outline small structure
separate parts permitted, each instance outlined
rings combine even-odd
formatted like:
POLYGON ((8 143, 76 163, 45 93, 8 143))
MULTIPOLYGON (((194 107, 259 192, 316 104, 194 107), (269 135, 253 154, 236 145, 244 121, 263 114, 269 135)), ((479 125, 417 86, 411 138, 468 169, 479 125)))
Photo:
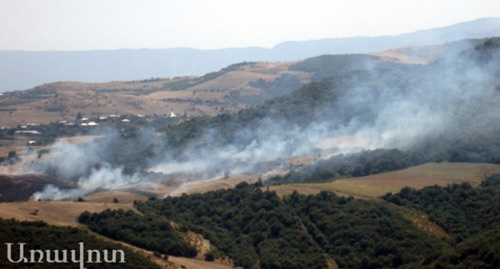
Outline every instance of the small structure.
POLYGON ((14 134, 21 135, 31 135, 35 136, 37 135, 41 135, 41 132, 40 132, 36 130, 18 130, 14 132, 16 133, 14 134))

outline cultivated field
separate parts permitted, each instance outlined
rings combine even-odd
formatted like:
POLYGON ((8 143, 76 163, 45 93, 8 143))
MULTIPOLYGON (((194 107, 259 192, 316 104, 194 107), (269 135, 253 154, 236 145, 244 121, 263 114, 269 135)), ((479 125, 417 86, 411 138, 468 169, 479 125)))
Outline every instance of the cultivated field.
POLYGON ((426 186, 435 185, 445 186, 454 183, 462 183, 467 182, 476 187, 484 177, 496 173, 500 173, 500 165, 490 164, 456 163, 429 163, 402 170, 386 173, 356 178, 350 178, 342 179, 327 183, 311 183, 289 184, 269 187, 281 195, 289 194, 295 190, 300 193, 309 194, 313 194, 322 191, 332 191, 342 195, 350 195, 360 198, 372 198, 379 197, 389 192, 395 193, 405 186, 420 189, 426 186))

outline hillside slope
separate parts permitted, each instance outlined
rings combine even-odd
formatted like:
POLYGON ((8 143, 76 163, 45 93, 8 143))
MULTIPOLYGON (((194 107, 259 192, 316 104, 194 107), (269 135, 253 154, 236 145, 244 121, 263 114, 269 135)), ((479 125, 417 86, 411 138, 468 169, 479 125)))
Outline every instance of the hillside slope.
MULTIPOLYGON (((296 90, 234 114, 225 113, 214 117, 202 116, 171 123, 151 125, 146 121, 119 123, 115 129, 101 129, 102 135, 93 141, 76 145, 61 145, 51 154, 33 164, 32 168, 39 172, 79 182, 85 188, 74 191, 81 196, 104 186, 111 188, 139 181, 155 183, 161 179, 171 185, 243 174, 259 177, 265 173, 293 166, 292 158, 301 156, 310 161, 322 160, 309 166, 303 165, 304 174, 298 170, 285 177, 287 182, 322 181, 344 176, 361 176, 404 168, 428 162, 477 162, 500 163, 499 116, 499 78, 500 38, 482 40, 470 40, 449 44, 436 61, 425 65, 412 65, 381 61, 379 57, 367 55, 329 55, 312 58, 287 67, 287 71, 308 73, 314 81, 296 90), (325 148, 324 141, 337 141, 325 148)), ((240 64, 200 78, 191 78, 175 86, 182 92, 189 88, 222 83, 224 77, 240 72, 253 64, 240 64)), ((60 196, 48 190, 37 194, 38 198, 68 197, 71 193, 60 196)), ((150 94, 163 94, 154 89, 150 94)), ((260 80, 258 85, 268 85, 260 80)))
POLYGON ((258 104, 273 97, 290 92, 311 80, 311 73, 288 68, 295 63, 289 63, 243 63, 227 67, 219 71, 200 77, 155 78, 138 81, 111 82, 103 83, 64 82, 45 84, 29 90, 4 93, 0 98, 0 126, 13 126, 30 123, 44 124, 57 121, 73 121, 79 113, 87 117, 107 116, 112 114, 155 115, 161 116, 173 113, 179 116, 185 115, 189 116, 212 115, 237 111, 248 106, 258 104))
POLYGON ((73 82, 69 81, 44 84, 28 90, 11 92, 7 92, 0 96, 0 126, 9 126, 24 125, 28 123, 45 124, 58 121, 73 121, 79 113, 85 117, 93 117, 129 114, 150 116, 154 115, 161 116, 173 114, 180 116, 214 115, 235 112, 248 107, 261 104, 266 101, 291 92, 311 82, 335 75, 342 76, 354 70, 363 69, 367 65, 373 65, 386 62, 405 65, 431 61, 446 50, 446 46, 400 49, 397 53, 391 51, 379 53, 373 56, 365 55, 337 55, 317 57, 298 62, 259 62, 234 64, 212 73, 197 77, 153 78, 135 81, 118 81, 99 83, 73 82), (415 55, 415 51, 419 51, 419 55, 415 55))

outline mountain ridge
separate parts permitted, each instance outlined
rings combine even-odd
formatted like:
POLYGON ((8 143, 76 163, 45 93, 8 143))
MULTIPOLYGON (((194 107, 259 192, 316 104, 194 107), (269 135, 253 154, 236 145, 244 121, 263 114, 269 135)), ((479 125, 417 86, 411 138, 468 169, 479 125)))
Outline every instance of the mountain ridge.
POLYGON ((75 81, 98 82, 125 80, 137 80, 154 77, 170 77, 192 75, 200 75, 217 70, 234 63, 248 61, 268 61, 275 62, 300 60, 324 54, 342 54, 374 52, 409 46, 440 44, 468 38, 484 38, 494 36, 500 36, 500 18, 485 18, 444 27, 425 30, 396 36, 362 37, 283 42, 269 49, 257 47, 235 48, 204 50, 189 48, 151 49, 132 49, 81 51, 0 51, 0 92, 30 88, 40 84, 58 81, 75 81))

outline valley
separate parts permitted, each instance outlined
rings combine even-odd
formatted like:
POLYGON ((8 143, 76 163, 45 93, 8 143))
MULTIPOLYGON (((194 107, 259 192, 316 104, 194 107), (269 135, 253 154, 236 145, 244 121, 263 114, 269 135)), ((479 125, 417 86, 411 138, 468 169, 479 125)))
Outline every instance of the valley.
MULTIPOLYGON (((293 62, 243 62, 205 75, 102 83, 60 82, 45 84, 25 91, 7 92, 0 96, 0 213, 1 225, 13 231, 35 225, 40 233, 55 234, 71 232, 77 239, 95 235, 98 242, 121 243, 160 265, 167 264, 173 268, 226 268, 234 265, 244 268, 367 268, 393 267, 430 268, 452 266, 493 268, 498 261, 498 239, 499 223, 494 212, 498 206, 500 165, 499 110, 500 38, 456 41, 442 45, 402 48, 370 54, 324 55, 293 62), (27 222, 6 221, 12 218, 27 222)), ((13 232, 2 236, 15 239, 24 236, 13 232)))

